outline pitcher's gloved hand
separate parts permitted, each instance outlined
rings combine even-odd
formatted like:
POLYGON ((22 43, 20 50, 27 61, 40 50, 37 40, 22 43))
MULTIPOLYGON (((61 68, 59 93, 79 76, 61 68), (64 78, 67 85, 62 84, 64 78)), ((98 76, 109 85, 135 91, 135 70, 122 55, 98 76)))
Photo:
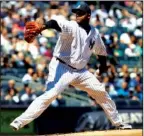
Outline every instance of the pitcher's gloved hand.
POLYGON ((30 21, 26 23, 25 28, 24 39, 29 43, 33 42, 37 35, 41 33, 42 30, 43 32, 44 28, 43 24, 38 22, 39 21, 30 21))

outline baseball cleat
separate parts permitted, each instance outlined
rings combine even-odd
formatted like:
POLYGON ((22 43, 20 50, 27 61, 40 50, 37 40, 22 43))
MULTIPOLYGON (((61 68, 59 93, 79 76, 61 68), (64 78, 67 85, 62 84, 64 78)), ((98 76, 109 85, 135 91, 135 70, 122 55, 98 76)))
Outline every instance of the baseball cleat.
POLYGON ((18 131, 21 127, 21 124, 17 121, 13 121, 10 125, 10 126, 14 131, 18 131))
POLYGON ((118 126, 116 126, 116 129, 120 129, 123 130, 128 129, 132 129, 132 126, 128 124, 122 123, 124 124, 122 124, 118 126))

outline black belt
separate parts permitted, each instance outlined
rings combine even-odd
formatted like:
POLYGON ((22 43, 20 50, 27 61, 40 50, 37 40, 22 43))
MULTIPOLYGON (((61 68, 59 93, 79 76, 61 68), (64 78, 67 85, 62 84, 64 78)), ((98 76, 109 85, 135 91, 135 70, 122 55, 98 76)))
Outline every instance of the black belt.
POLYGON ((60 60, 58 61, 68 66, 73 69, 77 70, 77 69, 68 64, 62 60, 56 57, 56 60, 60 60))

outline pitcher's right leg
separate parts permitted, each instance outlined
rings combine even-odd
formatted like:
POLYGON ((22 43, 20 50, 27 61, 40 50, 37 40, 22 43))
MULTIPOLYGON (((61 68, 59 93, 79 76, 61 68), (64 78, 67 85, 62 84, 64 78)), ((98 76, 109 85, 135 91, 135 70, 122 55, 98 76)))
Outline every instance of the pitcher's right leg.
POLYGON ((72 73, 72 72, 67 69, 62 65, 58 63, 58 62, 54 60, 51 64, 49 71, 49 76, 47 84, 47 89, 45 93, 35 99, 30 105, 27 110, 14 120, 10 125, 12 127, 17 130, 22 127, 29 123, 42 114, 42 113, 50 104, 58 95, 59 94, 65 89, 75 77, 72 73), (57 67, 52 67, 55 66, 57 67))
POLYGON ((32 121, 40 115, 41 115, 41 114, 50 104, 57 96, 60 92, 59 92, 54 88, 46 92, 40 96, 35 99, 30 105, 27 110, 14 120, 10 125, 12 127, 16 130, 20 129, 21 128, 32 121))

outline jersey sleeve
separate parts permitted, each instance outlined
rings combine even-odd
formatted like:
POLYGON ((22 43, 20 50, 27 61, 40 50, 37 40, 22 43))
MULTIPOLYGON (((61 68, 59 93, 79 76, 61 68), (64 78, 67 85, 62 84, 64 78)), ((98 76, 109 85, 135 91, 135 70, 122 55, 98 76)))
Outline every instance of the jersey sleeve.
POLYGON ((95 51, 94 51, 96 54, 97 55, 107 56, 107 53, 106 48, 103 41, 102 40, 102 39, 99 32, 98 31, 97 29, 97 34, 95 44, 96 44, 95 47, 95 51))
POLYGON ((60 20, 56 19, 57 22, 62 31, 62 33, 68 34, 72 33, 73 27, 71 21, 66 20, 62 20, 58 19, 60 20))

